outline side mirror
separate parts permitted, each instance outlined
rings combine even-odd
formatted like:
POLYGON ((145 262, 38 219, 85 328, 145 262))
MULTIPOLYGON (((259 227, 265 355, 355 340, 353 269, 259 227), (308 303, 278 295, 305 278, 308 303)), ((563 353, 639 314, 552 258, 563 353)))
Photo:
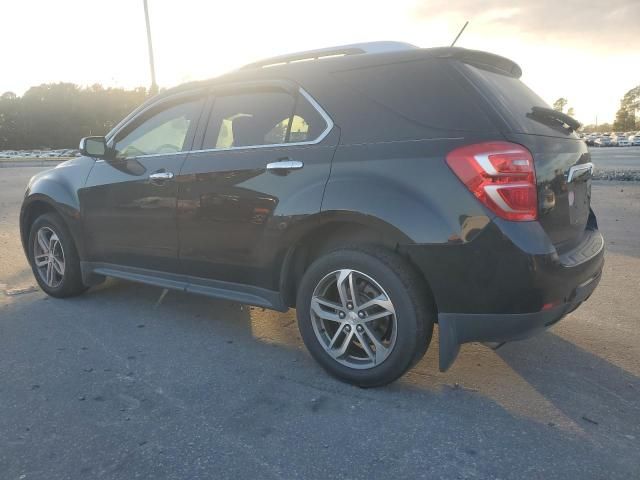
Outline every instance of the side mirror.
POLYGON ((107 147, 105 138, 100 136, 92 136, 90 137, 85 137, 81 139, 79 146, 80 151, 82 155, 99 158, 106 158, 108 149, 107 147))

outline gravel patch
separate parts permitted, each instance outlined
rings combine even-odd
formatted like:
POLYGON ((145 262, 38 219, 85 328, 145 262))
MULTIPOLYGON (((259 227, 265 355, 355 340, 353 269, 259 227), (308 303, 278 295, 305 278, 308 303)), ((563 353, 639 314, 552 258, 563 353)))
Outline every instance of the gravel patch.
POLYGON ((596 169, 593 174, 593 179, 596 180, 626 181, 640 181, 640 170, 616 169, 611 170, 607 169, 596 169))

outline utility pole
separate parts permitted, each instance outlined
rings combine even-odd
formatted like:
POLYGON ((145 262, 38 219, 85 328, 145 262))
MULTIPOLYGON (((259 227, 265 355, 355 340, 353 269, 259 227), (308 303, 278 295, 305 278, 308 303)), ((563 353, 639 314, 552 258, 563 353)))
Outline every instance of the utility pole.
POLYGON ((156 81, 154 59, 152 41, 149 17, 148 10, 147 0, 143 0, 144 6, 144 11, 145 15, 149 57, 151 77, 150 95, 155 95, 158 91, 158 87, 156 81))

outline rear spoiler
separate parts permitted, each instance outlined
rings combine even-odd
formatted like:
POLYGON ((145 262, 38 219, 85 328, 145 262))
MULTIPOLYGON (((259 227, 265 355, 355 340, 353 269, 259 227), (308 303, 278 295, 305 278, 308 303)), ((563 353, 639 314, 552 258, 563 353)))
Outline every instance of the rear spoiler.
POLYGON ((535 120, 545 120, 549 122, 558 124, 560 126, 565 126, 574 131, 581 127, 581 123, 570 116, 564 113, 550 108, 533 106, 531 112, 526 115, 535 120))
POLYGON ((515 78, 520 78, 522 74, 520 66, 511 60, 501 56, 482 51, 472 50, 456 47, 444 47, 440 48, 428 49, 433 55, 439 58, 452 58, 462 62, 479 68, 514 77, 515 78))

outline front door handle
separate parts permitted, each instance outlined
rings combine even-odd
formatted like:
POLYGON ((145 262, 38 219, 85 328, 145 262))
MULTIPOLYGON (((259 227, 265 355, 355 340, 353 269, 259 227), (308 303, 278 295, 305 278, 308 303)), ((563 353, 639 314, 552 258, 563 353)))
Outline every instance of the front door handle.
POLYGON ((304 165, 303 162, 289 159, 282 159, 275 162, 268 163, 266 166, 267 171, 270 171, 274 173, 285 173, 291 170, 295 170, 303 168, 304 165))
POLYGON ((149 179, 156 181, 169 180, 174 178, 174 174, 171 172, 157 172, 149 175, 149 179))

